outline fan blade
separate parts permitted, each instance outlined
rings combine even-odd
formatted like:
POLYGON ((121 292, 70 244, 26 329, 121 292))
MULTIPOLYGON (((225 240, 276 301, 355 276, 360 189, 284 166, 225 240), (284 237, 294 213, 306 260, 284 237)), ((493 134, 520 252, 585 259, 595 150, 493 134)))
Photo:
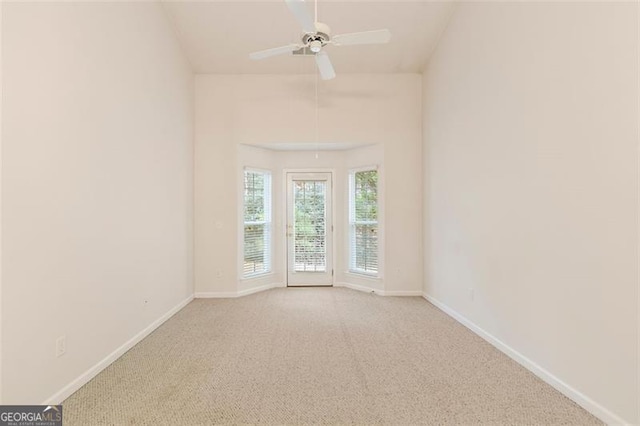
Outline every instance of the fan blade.
POLYGON ((264 59, 269 57, 283 54, 290 53, 302 47, 294 43, 289 45, 270 49, 257 52, 254 52, 249 55, 250 59, 255 60, 259 60, 264 59))
POLYGON ((324 80, 329 80, 335 78, 336 75, 328 55, 324 50, 320 52, 316 53, 315 57, 316 63, 320 73, 321 78, 324 80))
POLYGON ((304 0, 285 0, 286 3, 289 9, 301 25, 305 33, 315 33, 316 31, 314 20, 304 0))
POLYGON ((338 45, 349 45, 372 44, 380 44, 390 42, 391 34, 388 29, 383 29, 381 30, 377 30, 362 32, 337 35, 332 38, 332 43, 338 45))

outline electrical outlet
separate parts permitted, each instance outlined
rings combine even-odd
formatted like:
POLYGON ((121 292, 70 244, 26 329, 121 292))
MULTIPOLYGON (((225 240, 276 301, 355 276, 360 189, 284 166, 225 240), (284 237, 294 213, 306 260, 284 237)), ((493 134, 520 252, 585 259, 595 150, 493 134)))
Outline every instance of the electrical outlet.
POLYGON ((56 357, 60 357, 66 353, 66 336, 64 335, 59 337, 56 341, 56 357))
POLYGON ((218 278, 222 278, 223 276, 223 272, 222 270, 218 270, 216 275, 217 275, 218 278))

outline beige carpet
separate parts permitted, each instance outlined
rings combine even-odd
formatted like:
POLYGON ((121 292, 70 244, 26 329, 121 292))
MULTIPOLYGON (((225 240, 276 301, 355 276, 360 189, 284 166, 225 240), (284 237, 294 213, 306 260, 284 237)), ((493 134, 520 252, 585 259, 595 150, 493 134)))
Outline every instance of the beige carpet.
POLYGON ((194 301, 64 402, 65 425, 133 424, 140 425, 198 425, 224 423, 298 424, 302 423, 413 424, 488 424, 503 425, 526 424, 601 424, 598 420, 423 299, 415 297, 382 297, 340 288, 299 288, 272 290, 236 299, 207 299, 194 301))

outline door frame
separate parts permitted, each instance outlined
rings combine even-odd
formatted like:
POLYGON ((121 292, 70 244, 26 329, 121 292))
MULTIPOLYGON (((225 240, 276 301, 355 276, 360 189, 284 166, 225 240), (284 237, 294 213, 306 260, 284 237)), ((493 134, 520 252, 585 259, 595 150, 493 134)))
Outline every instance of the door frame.
MULTIPOLYGON (((331 197, 331 221, 333 226, 331 242, 332 258, 332 271, 330 285, 315 286, 311 285, 306 287, 330 287, 335 286, 336 252, 336 231, 337 227, 336 214, 336 195, 335 191, 336 185, 336 169, 330 168, 284 168, 282 171, 282 195, 283 193, 281 209, 283 213, 280 225, 280 240, 282 243, 282 265, 284 273, 284 281, 285 287, 289 287, 288 279, 289 271, 289 261, 287 229, 288 213, 288 202, 289 198, 288 187, 288 173, 327 173, 331 174, 331 187, 329 191, 331 197)), ((305 287, 300 285, 291 287, 305 287)))

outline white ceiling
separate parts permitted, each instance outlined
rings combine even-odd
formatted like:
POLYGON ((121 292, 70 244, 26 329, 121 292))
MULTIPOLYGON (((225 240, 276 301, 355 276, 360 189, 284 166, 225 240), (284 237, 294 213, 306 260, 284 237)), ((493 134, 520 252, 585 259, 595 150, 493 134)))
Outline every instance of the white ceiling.
MULTIPOLYGON (((174 24, 182 45, 196 73, 239 74, 270 74, 315 73, 314 58, 286 55, 253 62, 247 57, 250 52, 296 43, 300 40, 301 32, 299 25, 282 0, 274 1, 237 1, 183 1, 162 3, 174 24)), ((392 34, 391 43, 383 45, 338 46, 328 46, 327 49, 337 73, 397 73, 420 72, 426 63, 450 17, 454 7, 453 2, 414 1, 338 1, 318 0, 318 20, 329 25, 334 35, 338 34, 388 28, 392 34)), ((313 14, 313 1, 308 0, 309 8, 313 14)))

